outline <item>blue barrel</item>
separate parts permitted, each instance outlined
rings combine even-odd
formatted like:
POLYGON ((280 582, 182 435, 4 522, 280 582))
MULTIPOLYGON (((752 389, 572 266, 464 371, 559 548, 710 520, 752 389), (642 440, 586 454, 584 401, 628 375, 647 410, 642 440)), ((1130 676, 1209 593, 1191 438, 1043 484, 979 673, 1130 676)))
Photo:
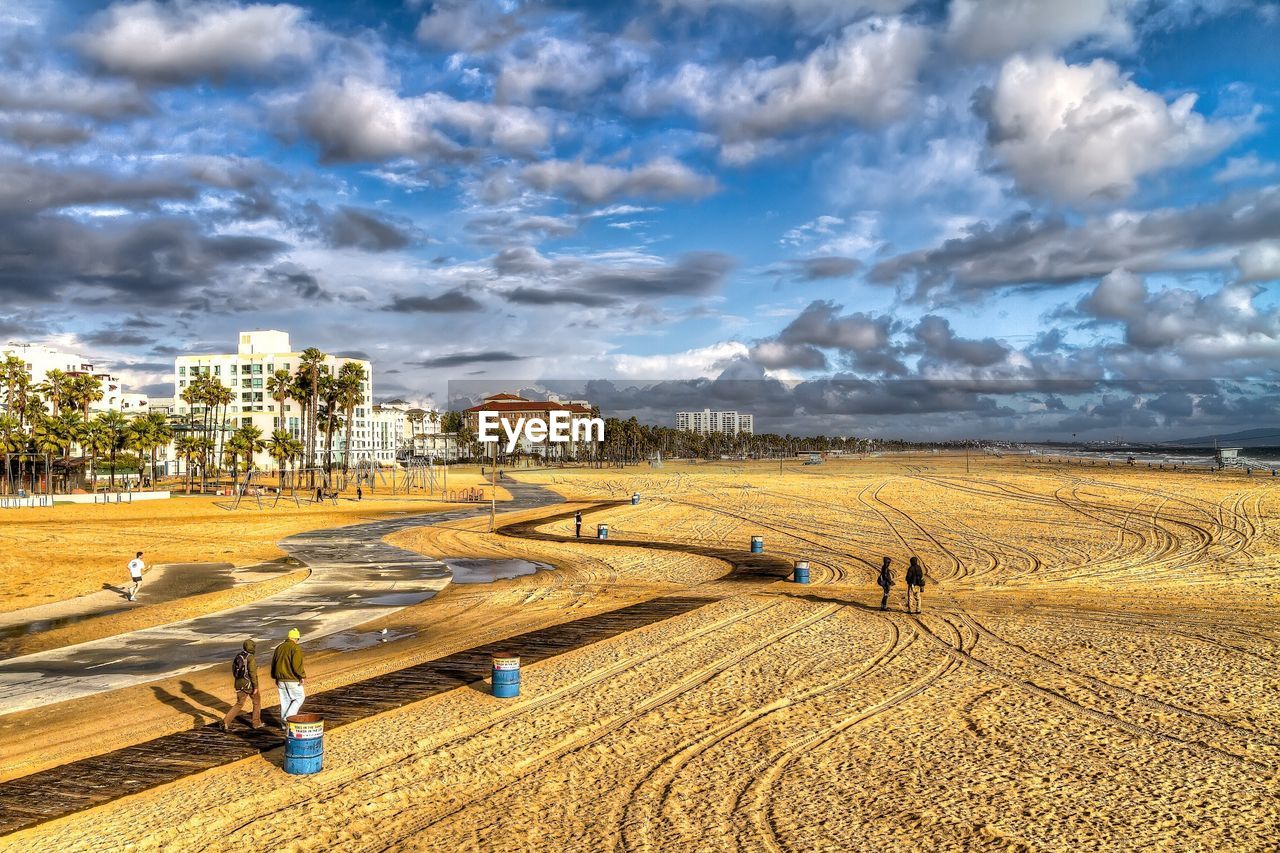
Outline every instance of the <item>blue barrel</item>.
POLYGON ((633 493, 631 500, 631 505, 638 505, 640 501, 640 493, 633 493))
POLYGON ((751 553, 763 553, 764 549, 764 537, 757 535, 753 537, 752 535, 750 549, 751 553))
POLYGON ((286 773, 297 775, 306 775, 321 772, 323 765, 324 742, 323 735, 323 717, 315 714, 298 714, 288 718, 286 722, 286 733, 284 769, 286 773))
POLYGON ((598 524, 597 529, 597 539, 604 540, 608 539, 608 532, 609 534, 608 524, 598 524))
POLYGON ((492 696, 499 698, 513 698, 518 696, 520 691, 520 658, 511 654, 492 657, 492 696))
POLYGON ((793 578, 794 582, 800 584, 809 584, 809 565, 808 561, 796 561, 794 565, 793 578))

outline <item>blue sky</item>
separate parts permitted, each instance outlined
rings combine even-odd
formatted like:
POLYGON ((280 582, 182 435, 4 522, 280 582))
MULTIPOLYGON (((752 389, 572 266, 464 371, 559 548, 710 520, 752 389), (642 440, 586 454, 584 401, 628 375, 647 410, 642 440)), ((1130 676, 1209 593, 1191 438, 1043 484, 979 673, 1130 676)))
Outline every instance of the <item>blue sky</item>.
POLYGON ((1226 0, 989 0, 637 0, 633 2, 355 2, 311 4, 6 0, 0 25, 0 336, 64 345, 116 366, 136 385, 162 391, 176 352, 228 349, 241 328, 285 328, 297 343, 372 358, 377 396, 443 400, 450 379, 525 385, 550 378, 614 379, 612 402, 662 422, 686 395, 639 381, 694 380, 701 399, 746 404, 741 387, 758 387, 761 426, 782 431, 923 436, 1159 438, 1251 427, 1276 416, 1280 310, 1272 290, 1280 271, 1279 6, 1226 0))

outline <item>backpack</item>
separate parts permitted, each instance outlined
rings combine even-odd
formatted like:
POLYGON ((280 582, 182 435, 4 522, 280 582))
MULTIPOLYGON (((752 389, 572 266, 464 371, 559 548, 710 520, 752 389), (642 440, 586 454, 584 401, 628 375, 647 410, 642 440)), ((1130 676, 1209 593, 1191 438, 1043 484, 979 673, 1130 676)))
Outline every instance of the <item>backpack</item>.
POLYGON ((249 680, 248 663, 248 652, 242 650, 233 658, 232 665, 232 670, 233 678, 238 682, 242 680, 249 680))

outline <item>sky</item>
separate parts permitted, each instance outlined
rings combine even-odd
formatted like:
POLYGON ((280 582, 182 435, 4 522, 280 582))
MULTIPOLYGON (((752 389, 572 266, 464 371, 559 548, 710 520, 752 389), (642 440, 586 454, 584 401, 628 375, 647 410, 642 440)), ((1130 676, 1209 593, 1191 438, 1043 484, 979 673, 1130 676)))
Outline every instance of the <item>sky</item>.
POLYGON ((0 340, 49 342, 113 366, 134 388, 169 396, 174 354, 232 351, 241 329, 285 329, 295 344, 373 360, 375 397, 446 403, 450 382, 503 390, 578 380, 607 410, 671 425, 675 408, 721 406, 755 412, 758 431, 878 437, 1151 440, 1267 426, 1280 414, 1280 116, 1280 4, 1206 0, 633 0, 629 2, 354 0, 310 4, 5 0, 0 5, 0 340))

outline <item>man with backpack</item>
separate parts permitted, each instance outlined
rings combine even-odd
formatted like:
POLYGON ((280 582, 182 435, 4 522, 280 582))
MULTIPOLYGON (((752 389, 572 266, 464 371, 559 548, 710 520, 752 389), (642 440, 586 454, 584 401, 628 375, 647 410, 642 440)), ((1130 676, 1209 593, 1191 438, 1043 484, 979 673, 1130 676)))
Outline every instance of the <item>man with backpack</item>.
POLYGON ((574 516, 575 534, 575 538, 581 538, 582 520, 582 514, 580 510, 576 510, 574 516))
POLYGON ((255 657, 256 645, 253 639, 244 640, 241 651, 232 659, 232 671, 235 694, 235 700, 222 722, 223 731, 230 731, 231 724, 239 713, 247 700, 252 702, 252 728, 257 729, 262 728, 261 713, 261 701, 255 657))
POLYGON ((915 599, 915 613, 920 613, 920 594, 925 585, 923 570, 917 557, 911 556, 906 574, 906 612, 912 613, 911 604, 913 591, 915 599))
POLYGON ((881 611, 887 610, 887 608, 890 590, 894 583, 892 572, 890 568, 891 562, 891 557, 885 556, 877 578, 877 584, 882 590, 882 600, 880 606, 881 611))
POLYGON ((288 633, 287 640, 275 649, 271 669, 272 678, 276 681, 280 702, 280 713, 282 728, 287 722, 288 718, 298 713, 305 699, 305 675, 302 651, 297 641, 301 638, 298 628, 291 628, 288 633))

